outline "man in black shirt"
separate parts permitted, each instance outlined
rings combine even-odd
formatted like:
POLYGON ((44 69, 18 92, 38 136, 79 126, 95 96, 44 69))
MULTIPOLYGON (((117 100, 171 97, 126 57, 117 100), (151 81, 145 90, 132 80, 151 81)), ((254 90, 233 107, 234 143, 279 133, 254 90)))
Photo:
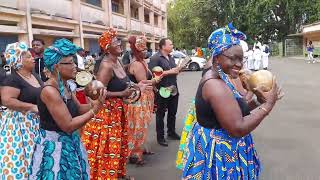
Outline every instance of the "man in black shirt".
MULTIPOLYGON (((175 132, 175 127, 176 115, 178 106, 179 92, 177 95, 166 98, 161 97, 159 93, 156 93, 156 103, 157 105, 156 120, 157 140, 160 145, 165 146, 169 146, 164 137, 164 119, 166 108, 168 111, 167 118, 168 138, 175 140, 179 140, 180 136, 175 132)), ((149 65, 151 71, 153 67, 158 66, 162 67, 164 71, 163 73, 163 77, 161 81, 157 86, 157 89, 160 89, 162 87, 168 87, 173 85, 177 87, 177 76, 181 70, 176 67, 175 60, 170 54, 173 48, 173 45, 170 39, 165 38, 160 40, 159 45, 160 51, 151 57, 149 65)))
POLYGON ((44 66, 45 68, 43 56, 45 42, 41 39, 34 39, 32 42, 32 51, 31 51, 34 57, 35 61, 35 71, 41 78, 44 83, 47 79, 48 79, 45 74, 44 71, 44 66))

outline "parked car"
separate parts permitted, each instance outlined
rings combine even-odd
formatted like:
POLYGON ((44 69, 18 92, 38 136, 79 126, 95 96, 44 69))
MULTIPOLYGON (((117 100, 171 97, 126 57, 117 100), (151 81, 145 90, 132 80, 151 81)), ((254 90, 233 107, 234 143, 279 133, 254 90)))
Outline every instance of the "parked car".
MULTIPOLYGON (((191 56, 193 57, 190 57, 192 61, 187 65, 186 69, 194 71, 197 71, 202 70, 206 63, 207 62, 206 59, 198 57, 191 56)), ((188 56, 186 55, 180 51, 174 51, 170 54, 174 57, 176 64, 178 64, 188 56)))

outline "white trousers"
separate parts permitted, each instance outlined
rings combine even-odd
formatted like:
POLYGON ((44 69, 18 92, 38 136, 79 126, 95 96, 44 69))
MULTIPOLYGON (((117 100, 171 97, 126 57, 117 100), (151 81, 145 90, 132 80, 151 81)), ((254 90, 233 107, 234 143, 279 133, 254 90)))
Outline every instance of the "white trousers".
POLYGON ((313 52, 308 51, 308 60, 310 61, 314 61, 313 52))
POLYGON ((268 68, 269 58, 268 56, 262 56, 262 60, 263 68, 268 68))
POLYGON ((260 70, 260 68, 262 64, 262 59, 255 59, 254 66, 255 71, 256 70, 260 70))

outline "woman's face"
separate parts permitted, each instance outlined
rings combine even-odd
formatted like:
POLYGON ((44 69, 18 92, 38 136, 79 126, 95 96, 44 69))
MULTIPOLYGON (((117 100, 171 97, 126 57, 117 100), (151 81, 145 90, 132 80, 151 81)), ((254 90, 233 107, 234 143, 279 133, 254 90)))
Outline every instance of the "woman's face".
POLYGON ((60 73, 61 76, 64 80, 75 79, 77 73, 76 64, 75 64, 73 56, 66 56, 68 57, 64 57, 56 66, 56 67, 60 73))
POLYGON ((34 69, 35 65, 35 61, 30 51, 28 51, 24 53, 21 56, 22 60, 22 64, 23 68, 24 68, 31 71, 34 69))
POLYGON ((220 65, 222 69, 226 74, 230 75, 230 77, 234 79, 239 77, 239 72, 242 68, 243 64, 243 51, 241 47, 242 46, 237 45, 235 46, 233 46, 218 56, 218 62, 220 65))
POLYGON ((120 56, 122 52, 121 44, 121 40, 116 37, 115 36, 112 40, 111 44, 109 48, 109 53, 116 56, 120 56))

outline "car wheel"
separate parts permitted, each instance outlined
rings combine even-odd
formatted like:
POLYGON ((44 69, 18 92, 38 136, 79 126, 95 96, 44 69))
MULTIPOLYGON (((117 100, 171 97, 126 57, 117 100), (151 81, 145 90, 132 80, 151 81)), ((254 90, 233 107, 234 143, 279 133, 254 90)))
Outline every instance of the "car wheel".
POLYGON ((201 69, 200 68, 198 64, 196 63, 192 63, 189 65, 189 69, 193 71, 197 71, 201 69))

